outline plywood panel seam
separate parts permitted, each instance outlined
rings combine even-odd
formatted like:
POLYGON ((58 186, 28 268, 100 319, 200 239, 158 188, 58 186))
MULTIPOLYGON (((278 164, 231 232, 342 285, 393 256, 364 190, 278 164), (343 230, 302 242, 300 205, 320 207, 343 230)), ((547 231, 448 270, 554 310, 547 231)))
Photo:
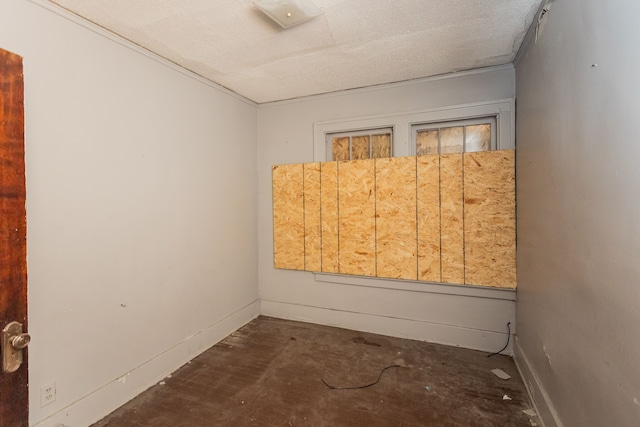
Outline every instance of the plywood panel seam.
POLYGON ((415 247, 416 259, 416 280, 420 279, 419 264, 420 266, 419 259, 419 241, 418 226, 419 222, 418 213, 418 206, 419 202, 418 191, 418 171, 417 154, 415 157, 416 166, 415 164, 415 194, 416 206, 415 213, 416 235, 415 247))
POLYGON ((320 271, 323 271, 323 230, 322 223, 323 218, 322 211, 323 213, 322 204, 322 175, 323 161, 319 165, 320 176, 319 183, 319 195, 320 215, 319 213, 320 219, 320 271))
POLYGON ((307 269, 307 252, 306 248, 307 248, 306 242, 307 234, 306 232, 307 228, 307 222, 306 224, 307 217, 306 213, 307 211, 306 207, 305 186, 306 177, 305 170, 305 163, 302 166, 303 171, 302 176, 302 181, 303 195, 302 199, 303 219, 303 231, 304 229, 303 238, 303 249, 304 247, 303 256, 303 271, 307 269))
POLYGON ((377 229, 378 225, 377 216, 378 214, 377 209, 378 209, 377 202, 377 196, 376 192, 377 188, 377 165, 378 159, 374 159, 374 168, 373 166, 374 174, 374 234, 374 259, 375 257, 374 269, 375 277, 378 277, 378 243, 377 234, 378 230, 377 229))
POLYGON ((462 284, 466 284, 466 239, 465 235, 466 231, 465 224, 465 208, 464 210, 465 202, 465 153, 463 152, 461 157, 462 165, 461 169, 462 173, 462 253, 463 267, 462 271, 463 273, 462 277, 463 279, 462 284))
POLYGON ((322 272, 335 273, 339 273, 338 266, 338 230, 339 226, 338 213, 338 195, 337 172, 338 162, 322 162, 320 166, 321 201, 320 206, 322 220, 321 223, 322 234, 321 245, 322 262, 320 267, 322 272))
MULTIPOLYGON (((440 234, 440 244, 439 242, 440 250, 440 280, 442 280, 443 270, 442 246, 442 194, 441 165, 440 156, 438 153, 438 197, 440 220, 440 228, 439 226, 440 234)), ((438 138, 438 148, 440 143, 439 140, 439 135, 438 138)))
POLYGON ((274 248, 272 256, 273 260, 273 265, 276 269, 276 253, 275 249, 276 233, 277 233, 276 226, 276 194, 275 190, 276 184, 276 180, 274 176, 274 170, 275 166, 272 166, 272 227, 274 235, 274 248))
POLYGON ((313 163, 307 163, 303 165, 303 219, 305 230, 304 246, 305 244, 304 265, 305 271, 317 271, 321 269, 321 230, 320 179, 321 165, 318 161, 313 163))
POLYGON ((341 264, 340 259, 341 255, 340 246, 341 231, 340 222, 339 217, 340 219, 340 172, 339 174, 340 169, 340 165, 341 161, 336 162, 336 211, 338 220, 337 231, 337 267, 338 273, 342 273, 341 270, 341 264))

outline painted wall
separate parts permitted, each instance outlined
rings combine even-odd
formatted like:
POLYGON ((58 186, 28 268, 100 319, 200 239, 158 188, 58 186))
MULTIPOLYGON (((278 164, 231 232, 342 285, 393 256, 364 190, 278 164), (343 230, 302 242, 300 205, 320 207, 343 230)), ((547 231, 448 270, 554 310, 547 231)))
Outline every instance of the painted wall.
POLYGON ((68 14, 52 12, 42 1, 0 0, 0 47, 24 56, 28 243, 30 358, 30 385, 31 425, 54 426, 87 426, 256 316, 259 309, 257 279, 257 109, 252 104, 170 66, 122 41, 117 42, 76 23, 68 14), (40 386, 56 381, 56 402, 41 408, 40 386))
POLYGON ((318 275, 308 272, 273 269, 273 240, 271 166, 277 164, 312 162, 314 158, 314 124, 320 122, 360 119, 370 117, 401 114, 511 98, 515 93, 515 73, 512 67, 497 68, 436 78, 277 103, 261 105, 258 110, 259 156, 259 266, 261 309, 264 314, 368 331, 493 351, 500 350, 507 338, 507 321, 514 327, 515 308, 514 293, 496 290, 484 292, 476 288, 340 276, 318 275))
POLYGON ((640 252, 640 216, 638 120, 640 116, 640 50, 636 47, 640 36, 637 18, 640 14, 640 3, 627 1, 566 0, 553 3, 539 42, 528 44, 516 66, 518 118, 517 125, 518 288, 517 316, 518 328, 517 359, 547 426, 637 426, 640 419, 640 252))

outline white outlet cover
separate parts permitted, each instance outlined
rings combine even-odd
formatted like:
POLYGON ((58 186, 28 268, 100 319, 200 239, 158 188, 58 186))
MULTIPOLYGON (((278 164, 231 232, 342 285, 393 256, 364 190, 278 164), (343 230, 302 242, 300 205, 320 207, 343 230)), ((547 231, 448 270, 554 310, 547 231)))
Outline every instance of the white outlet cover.
POLYGON ((56 401, 56 386, 55 382, 51 382, 40 387, 40 398, 41 408, 52 403, 56 401))

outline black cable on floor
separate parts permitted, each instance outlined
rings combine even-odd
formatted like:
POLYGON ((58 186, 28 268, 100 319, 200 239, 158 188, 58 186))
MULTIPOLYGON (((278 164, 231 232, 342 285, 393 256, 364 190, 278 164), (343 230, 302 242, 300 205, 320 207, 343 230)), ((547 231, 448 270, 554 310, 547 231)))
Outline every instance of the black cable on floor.
POLYGON ((508 332, 507 341, 504 347, 500 350, 499 351, 488 355, 487 357, 490 357, 499 354, 506 349, 509 343, 511 333, 510 330, 510 322, 507 323, 508 332))
POLYGON ((392 365, 384 368, 382 370, 379 375, 377 380, 373 383, 361 386, 347 387, 335 387, 330 385, 322 379, 321 380, 324 384, 324 385, 333 390, 347 390, 362 389, 370 387, 376 384, 380 381, 382 375, 387 369, 401 367, 400 365, 392 365))

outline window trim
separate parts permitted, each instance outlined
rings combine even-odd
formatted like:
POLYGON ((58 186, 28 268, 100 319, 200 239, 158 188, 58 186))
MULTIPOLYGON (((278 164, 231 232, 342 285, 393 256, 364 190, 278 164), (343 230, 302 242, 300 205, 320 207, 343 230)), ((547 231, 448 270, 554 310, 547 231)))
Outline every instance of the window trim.
POLYGON ((492 101, 435 108, 426 110, 386 115, 344 119, 340 120, 316 122, 313 129, 314 161, 319 162, 327 161, 326 144, 326 134, 333 133, 356 131, 377 128, 392 128, 392 154, 397 157, 415 155, 415 144, 412 140, 413 126, 429 123, 471 119, 492 116, 496 116, 496 138, 498 150, 515 149, 515 98, 510 98, 492 101))
MULTIPOLYGON (((430 130, 439 130, 454 127, 463 127, 481 124, 489 124, 491 129, 490 142, 490 151, 497 150, 497 117, 492 115, 493 116, 487 116, 469 119, 462 119, 445 122, 440 121, 428 123, 413 124, 411 127, 411 139, 412 143, 410 147, 411 151, 410 155, 416 155, 417 151, 417 135, 419 131, 430 130)), ((463 152, 467 152, 466 148, 466 144, 463 140, 463 152)))
POLYGON ((326 144, 325 142, 328 134, 354 132, 371 129, 390 128, 392 133, 392 153, 396 156, 409 155, 406 148, 409 134, 405 132, 399 132, 400 129, 406 128, 406 119, 401 116, 379 116, 381 117, 358 118, 327 122, 318 122, 314 123, 314 162, 320 162, 329 161, 327 155, 326 144))
POLYGON ((369 136, 370 139, 369 144, 371 155, 373 146, 372 136, 390 134, 391 147, 390 148, 392 158, 394 156, 393 145, 393 136, 394 132, 392 127, 385 127, 383 128, 378 128, 364 129, 353 131, 330 133, 325 133, 325 140, 326 147, 325 158, 332 162, 333 154, 333 148, 332 143, 335 138, 350 137, 350 160, 353 156, 352 149, 352 138, 358 136, 369 136))

